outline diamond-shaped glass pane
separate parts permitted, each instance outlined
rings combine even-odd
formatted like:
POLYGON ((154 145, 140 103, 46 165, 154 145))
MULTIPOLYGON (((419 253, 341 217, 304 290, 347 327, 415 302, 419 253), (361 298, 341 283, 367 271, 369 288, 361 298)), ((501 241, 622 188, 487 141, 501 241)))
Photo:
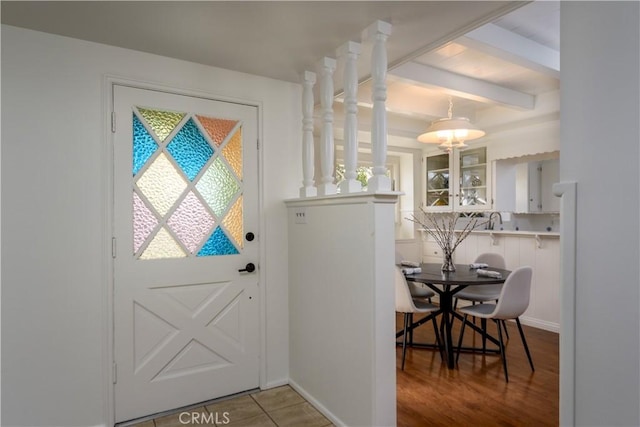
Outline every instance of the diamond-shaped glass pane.
POLYGON ((234 171, 237 177, 242 181, 242 128, 239 128, 224 147, 222 151, 223 155, 234 171))
POLYGON ((230 255, 239 253, 235 246, 230 241, 224 232, 220 227, 218 227, 198 253, 198 256, 225 255, 230 255))
POLYGON ((240 188, 232 173, 221 159, 217 158, 202 176, 196 185, 196 187, 215 214, 220 217, 224 212, 233 198, 240 188))
POLYGON ((197 115, 196 117, 200 122, 214 143, 219 147, 226 138, 230 131, 235 127, 238 122, 234 120, 230 120, 220 119, 197 115))
POLYGON ((140 257, 142 259, 154 259, 177 258, 181 258, 187 256, 183 250, 173 238, 167 230, 163 227, 156 235, 144 251, 140 257))
POLYGON ((189 192, 180 205, 167 221, 169 226, 192 254, 205 237, 209 235, 214 225, 214 219, 193 192, 189 192))
POLYGON ((133 175, 135 176, 156 150, 159 147, 153 138, 135 114, 133 114, 133 175))
POLYGON ((156 217, 146 205, 143 200, 139 197, 137 193, 133 192, 133 205, 134 249, 134 253, 137 253, 139 248, 157 225, 158 221, 156 217))
POLYGON ((138 107, 138 110, 158 137, 159 141, 163 142, 166 138, 180 122, 184 117, 186 113, 173 112, 148 109, 138 107))
POLYGON ((189 119, 186 124, 182 127, 167 146, 167 149, 190 180, 193 180, 212 155, 213 150, 200 131, 192 119, 189 119))
POLYGON ((223 220, 223 224, 226 228, 228 232, 235 242, 238 247, 243 248, 243 199, 241 195, 233 205, 223 220))
POLYGON ((167 158, 165 154, 161 153, 154 161, 138 180, 137 184, 142 192, 150 202, 155 210, 162 216, 166 214, 186 188, 187 184, 173 165, 167 158))

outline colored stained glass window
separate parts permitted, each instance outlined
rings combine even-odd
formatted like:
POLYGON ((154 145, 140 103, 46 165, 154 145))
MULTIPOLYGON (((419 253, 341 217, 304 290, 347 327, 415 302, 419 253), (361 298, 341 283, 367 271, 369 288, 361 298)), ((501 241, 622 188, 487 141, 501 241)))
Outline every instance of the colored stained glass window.
POLYGON ((143 252, 140 257, 142 259, 152 259, 175 258, 181 258, 187 255, 163 226, 158 232, 148 246, 143 252))
POLYGON ((222 151, 224 157, 232 168, 238 178, 242 181, 242 128, 239 128, 224 147, 222 151))
POLYGON ((214 144, 219 147, 221 145, 238 122, 233 120, 229 120, 214 118, 207 117, 198 115, 197 118, 203 126, 207 132, 214 144))
POLYGON ((202 195, 210 207, 217 216, 221 216, 226 209, 233 198, 240 188, 237 182, 228 168, 220 158, 217 158, 202 176, 196 187, 202 195))
POLYGON ((167 158, 165 154, 161 153, 154 161, 138 180, 137 184, 142 192, 150 202, 153 207, 161 216, 165 215, 177 200, 187 185, 174 166, 167 158))
POLYGON ((156 217, 140 198, 137 193, 133 192, 134 235, 134 253, 138 251, 141 246, 157 225, 158 221, 156 217))
POLYGON ((240 196, 233 205, 225 217, 223 221, 224 226, 228 231, 230 235, 234 240, 237 246, 241 248, 243 247, 243 203, 242 196, 240 196))
POLYGON ((197 256, 225 255, 230 255, 239 253, 235 246, 232 244, 226 235, 220 227, 217 227, 215 231, 208 240, 199 252, 197 256))
POLYGON ((133 116, 133 175, 135 176, 156 150, 158 146, 153 137, 149 134, 147 130, 134 113, 133 116))
POLYGON ((133 113, 133 172, 135 187, 133 193, 133 241, 134 255, 143 260, 203 256, 238 254, 238 250, 243 248, 242 128, 238 121, 138 107, 139 116, 133 113))
POLYGON ((192 181, 213 154, 213 150, 199 130, 192 119, 189 119, 186 124, 182 127, 167 146, 167 149, 190 180, 192 181))
POLYGON ((180 205, 167 221, 168 224, 191 253, 200 245, 203 239, 207 237, 213 228, 214 224, 214 219, 193 192, 190 192, 185 198, 180 205))
POLYGON ((172 112, 140 108, 137 109, 147 122, 160 141, 163 142, 166 138, 176 127, 185 116, 185 113, 172 112))

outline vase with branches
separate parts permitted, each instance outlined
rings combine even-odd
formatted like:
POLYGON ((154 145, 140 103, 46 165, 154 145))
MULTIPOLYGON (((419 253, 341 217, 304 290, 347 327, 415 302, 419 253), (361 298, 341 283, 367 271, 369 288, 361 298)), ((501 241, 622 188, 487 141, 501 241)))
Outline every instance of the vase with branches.
POLYGON ((456 225, 461 214, 457 212, 441 213, 436 213, 428 212, 421 208, 417 215, 413 214, 407 219, 421 226, 423 230, 433 237, 442 250, 443 254, 443 260, 442 271, 447 272, 452 272, 456 270, 453 260, 453 254, 455 250, 459 245, 473 230, 482 225, 488 222, 479 220, 483 218, 474 217, 470 220, 460 229, 456 231, 456 225))

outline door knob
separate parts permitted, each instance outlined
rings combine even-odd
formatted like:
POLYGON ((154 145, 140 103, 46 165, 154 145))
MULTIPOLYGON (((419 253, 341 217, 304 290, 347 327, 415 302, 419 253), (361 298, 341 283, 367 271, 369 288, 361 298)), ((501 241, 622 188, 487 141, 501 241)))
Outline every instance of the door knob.
POLYGON ((255 236, 253 232, 247 232, 245 236, 246 240, 249 241, 249 242, 254 240, 255 236))
POLYGON ((245 272, 252 273, 256 268, 254 264, 252 263, 247 263, 244 269, 240 269, 237 271, 241 272, 245 272))

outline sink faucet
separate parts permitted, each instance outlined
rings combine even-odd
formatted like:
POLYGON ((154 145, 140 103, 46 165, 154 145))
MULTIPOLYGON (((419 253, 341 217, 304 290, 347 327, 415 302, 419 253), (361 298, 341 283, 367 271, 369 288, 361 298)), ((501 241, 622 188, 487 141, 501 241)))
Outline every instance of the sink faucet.
POLYGON ((494 228, 494 224, 492 221, 493 216, 496 215, 498 216, 500 225, 501 224, 503 224, 502 218, 500 212, 496 211, 495 212, 491 212, 490 216, 489 214, 489 219, 487 227, 488 230, 493 230, 494 228))

